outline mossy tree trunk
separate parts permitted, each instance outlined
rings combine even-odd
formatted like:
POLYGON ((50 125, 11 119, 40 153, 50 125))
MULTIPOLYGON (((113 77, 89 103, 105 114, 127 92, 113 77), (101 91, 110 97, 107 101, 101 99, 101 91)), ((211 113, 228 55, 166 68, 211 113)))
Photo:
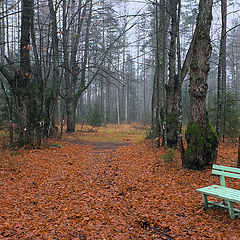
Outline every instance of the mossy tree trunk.
POLYGON ((183 155, 182 163, 184 167, 194 169, 202 169, 207 165, 212 164, 216 159, 216 150, 218 143, 218 137, 208 121, 206 106, 206 96, 208 87, 207 82, 207 78, 209 70, 209 61, 211 53, 210 31, 212 18, 212 8, 213 0, 200 0, 199 5, 199 11, 195 33, 195 38, 193 44, 193 55, 191 60, 190 69, 190 112, 189 123, 185 135, 187 142, 187 148, 183 155))

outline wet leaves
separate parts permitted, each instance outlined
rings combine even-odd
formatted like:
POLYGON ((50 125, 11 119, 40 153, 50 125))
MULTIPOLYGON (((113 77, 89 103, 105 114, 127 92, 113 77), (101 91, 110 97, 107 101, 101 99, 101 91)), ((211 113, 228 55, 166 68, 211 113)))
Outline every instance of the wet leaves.
MULTIPOLYGON (((164 149, 153 149, 151 141, 145 141, 140 143, 120 146, 108 145, 107 149, 102 145, 78 144, 56 141, 49 145, 59 144, 60 148, 52 147, 41 149, 23 149, 13 156, 6 151, 1 155, 0 172, 0 239, 238 239, 240 232, 240 219, 231 220, 226 209, 214 209, 204 212, 201 195, 197 193, 194 189, 219 182, 218 178, 211 175, 211 170, 197 171, 182 169, 178 152, 177 155, 177 164, 168 164, 160 157, 166 153, 164 149), (4 164, 9 158, 8 165, 4 164)), ((235 159, 232 144, 228 143, 220 148, 220 153, 227 159, 235 159)), ((229 180, 228 184, 235 188, 239 188, 239 181, 229 180)), ((228 160, 227 165, 234 164, 228 160)))

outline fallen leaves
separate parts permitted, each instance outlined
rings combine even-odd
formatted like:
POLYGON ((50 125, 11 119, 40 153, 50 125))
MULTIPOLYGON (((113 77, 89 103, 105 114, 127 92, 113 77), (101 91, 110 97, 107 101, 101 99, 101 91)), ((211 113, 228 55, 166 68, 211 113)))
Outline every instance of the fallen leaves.
MULTIPOLYGON (((201 195, 197 193, 194 189, 212 184, 218 183, 219 179, 210 175, 210 169, 203 171, 197 171, 182 169, 180 160, 177 154, 177 164, 173 166, 164 162, 161 157, 165 153, 164 149, 154 149, 150 140, 124 146, 97 144, 88 145, 91 143, 74 144, 67 142, 59 142, 60 148, 51 147, 42 149, 23 149, 14 155, 7 153, 1 155, 2 162, 0 168, 0 238, 7 239, 231 239, 238 239, 239 233, 239 219, 231 220, 226 209, 214 209, 204 213, 201 195), (7 164, 15 164, 14 170, 2 163, 11 157, 12 163, 7 164)), ((239 182, 230 180, 231 187, 239 187, 239 182)), ((227 148, 232 152, 232 145, 228 144, 227 148)), ((227 159, 227 155, 220 152, 227 159)))

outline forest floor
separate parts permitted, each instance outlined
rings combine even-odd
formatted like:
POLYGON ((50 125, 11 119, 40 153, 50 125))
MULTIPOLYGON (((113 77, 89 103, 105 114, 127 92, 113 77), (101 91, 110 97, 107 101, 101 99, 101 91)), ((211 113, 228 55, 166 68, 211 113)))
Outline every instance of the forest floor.
MULTIPOLYGON (((62 140, 57 139, 45 140, 42 149, 21 149, 17 151, 2 150, 0 154, 0 239, 121 239, 232 239, 239 239, 240 233, 240 219, 231 220, 226 209, 212 209, 204 212, 201 195, 194 190, 198 188, 209 185, 219 183, 218 177, 211 175, 211 169, 200 171, 182 169, 179 152, 168 152, 163 148, 155 149, 155 141, 145 140, 147 129, 137 124, 132 125, 110 126, 99 128, 95 131, 84 128, 82 132, 78 131, 70 134, 64 134, 62 140)), ((229 166, 236 166, 237 158, 237 143, 228 141, 219 145, 219 155, 217 163, 229 166)), ((236 189, 240 189, 239 180, 228 180, 227 184, 236 189)))

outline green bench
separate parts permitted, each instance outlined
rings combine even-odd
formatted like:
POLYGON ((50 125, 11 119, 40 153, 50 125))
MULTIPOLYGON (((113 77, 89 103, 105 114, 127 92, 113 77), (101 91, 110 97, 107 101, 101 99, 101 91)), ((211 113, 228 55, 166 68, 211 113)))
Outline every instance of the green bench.
POLYGON ((230 177, 238 179, 240 179, 240 168, 235 168, 218 165, 213 165, 212 170, 212 174, 215 174, 220 176, 220 186, 218 185, 214 185, 197 189, 196 191, 202 194, 204 206, 205 211, 206 210, 214 206, 223 207, 229 210, 229 214, 232 219, 234 219, 237 215, 240 219, 240 210, 233 207, 234 202, 235 203, 240 203, 240 190, 238 190, 226 187, 225 181, 225 177, 230 177), (223 199, 223 203, 219 203, 207 200, 207 196, 211 196, 223 199))

